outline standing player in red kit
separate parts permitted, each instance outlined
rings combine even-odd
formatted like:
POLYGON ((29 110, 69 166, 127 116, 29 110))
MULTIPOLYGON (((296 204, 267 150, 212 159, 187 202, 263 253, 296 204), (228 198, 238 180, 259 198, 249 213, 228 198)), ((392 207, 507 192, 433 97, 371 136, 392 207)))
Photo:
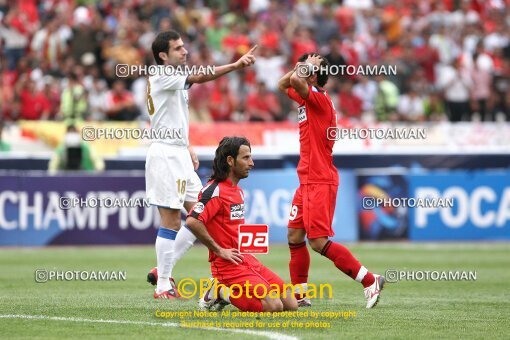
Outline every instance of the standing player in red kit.
POLYGON ((198 201, 190 212, 186 221, 188 227, 193 233, 209 250, 209 260, 213 277, 218 280, 221 285, 210 285, 210 288, 200 300, 199 306, 204 309, 220 311, 225 305, 231 303, 242 311, 261 312, 278 312, 284 310, 298 310, 297 302, 292 292, 284 293, 284 284, 283 280, 257 260, 254 256, 249 254, 241 255, 238 249, 239 231, 239 225, 244 223, 244 195, 242 190, 238 185, 239 180, 248 177, 250 171, 254 165, 251 155, 251 148, 247 139, 242 137, 224 137, 220 143, 216 151, 213 163, 213 173, 209 181, 200 192, 198 201), (277 285, 281 296, 263 295, 268 292, 275 289, 277 285), (241 292, 234 289, 232 295, 229 289, 224 289, 236 284, 243 287, 241 292))
MULTIPOLYGON (((305 240, 305 235, 312 249, 331 260, 338 269, 363 285, 368 308, 374 307, 377 303, 385 282, 384 277, 367 271, 345 246, 327 239, 335 235, 332 228, 338 185, 338 172, 333 163, 332 153, 334 141, 328 138, 328 129, 336 128, 336 113, 332 100, 322 87, 327 83, 328 77, 327 71, 329 64, 326 59, 317 54, 304 54, 294 68, 279 80, 279 89, 299 104, 298 113, 300 144, 300 159, 297 169, 300 185, 293 198, 288 227, 288 239, 291 257, 289 266, 292 285, 301 285, 303 289, 301 293, 306 292, 310 262, 310 257, 305 240)), ((305 294, 298 294, 298 306, 311 306, 310 301, 305 294)))

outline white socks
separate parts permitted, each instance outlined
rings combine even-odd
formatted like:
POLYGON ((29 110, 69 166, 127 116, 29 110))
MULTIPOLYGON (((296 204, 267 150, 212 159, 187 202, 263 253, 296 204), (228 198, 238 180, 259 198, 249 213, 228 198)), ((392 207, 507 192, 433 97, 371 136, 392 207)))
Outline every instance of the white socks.
POLYGON ((156 292, 159 294, 170 289, 171 288, 169 278, 172 277, 172 270, 179 259, 189 250, 196 240, 196 238, 193 233, 183 226, 178 232, 166 228, 160 227, 155 245, 157 258, 157 264, 158 276, 156 292))
POLYGON ((170 265, 171 264, 172 256, 174 249, 175 238, 177 234, 177 231, 161 227, 160 227, 156 240, 155 245, 157 258, 157 262, 158 278, 156 292, 159 294, 170 289, 171 288, 169 280, 170 274, 172 269, 170 265))
POLYGON ((368 272, 368 270, 363 266, 361 266, 355 279, 356 281, 361 283, 364 278, 368 272))
POLYGON ((175 239, 174 247, 172 255, 169 266, 170 267, 169 272, 169 277, 172 277, 172 271, 175 265, 180 259, 191 247, 197 239, 194 234, 183 225, 180 229, 175 239))

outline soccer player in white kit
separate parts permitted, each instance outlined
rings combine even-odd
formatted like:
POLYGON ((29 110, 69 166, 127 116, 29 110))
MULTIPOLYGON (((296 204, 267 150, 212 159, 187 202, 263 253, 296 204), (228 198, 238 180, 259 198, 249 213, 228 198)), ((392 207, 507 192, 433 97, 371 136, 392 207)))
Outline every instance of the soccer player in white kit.
MULTIPOLYGON (((189 212, 196 202, 202 185, 196 171, 199 165, 198 158, 189 144, 189 132, 188 89, 195 83, 202 83, 213 80, 232 71, 252 65, 256 59, 253 53, 257 45, 234 63, 215 67, 214 75, 205 73, 185 75, 164 73, 149 76, 147 87, 147 102, 152 130, 171 130, 172 139, 153 140, 148 151, 145 168, 146 186, 146 193, 149 203, 158 207, 161 222, 155 244, 158 265, 148 274, 148 281, 157 285, 154 295, 156 299, 169 299, 179 297, 172 275, 172 269, 177 261, 193 244, 196 238, 187 228, 181 228, 181 211, 183 207, 189 212)), ((172 30, 159 33, 152 44, 152 49, 156 64, 164 66, 174 66, 185 65, 188 53, 178 32, 172 30)))

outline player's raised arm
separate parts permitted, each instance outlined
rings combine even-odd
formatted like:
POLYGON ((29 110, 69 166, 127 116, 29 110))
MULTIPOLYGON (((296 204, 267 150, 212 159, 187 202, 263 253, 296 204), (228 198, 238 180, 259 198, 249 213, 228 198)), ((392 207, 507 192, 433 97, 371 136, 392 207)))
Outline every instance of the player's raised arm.
POLYGON ((238 249, 226 249, 219 246, 210 235, 202 221, 190 216, 186 219, 186 224, 192 232, 207 248, 213 252, 219 257, 229 261, 237 265, 242 262, 243 257, 240 253, 238 249))
POLYGON ((322 57, 316 54, 311 54, 313 55, 309 55, 305 62, 298 62, 294 71, 290 78, 290 86, 299 94, 302 99, 307 99, 309 95, 309 85, 317 80, 317 74, 314 74, 314 67, 320 67, 322 59, 322 57))
MULTIPOLYGON (((293 72, 290 78, 289 83, 290 81, 290 86, 299 94, 301 98, 306 99, 308 98, 309 93, 308 84, 306 78, 302 76, 297 72, 293 72)), ((297 68, 300 68, 307 67, 309 66, 305 63, 298 63, 297 68)))
POLYGON ((254 45, 247 53, 242 56, 234 63, 229 64, 220 66, 215 66, 215 70, 214 74, 204 74, 190 75, 187 79, 187 83, 193 84, 194 83, 202 83, 214 80, 230 72, 244 68, 250 66, 254 64, 256 60, 254 53, 258 46, 259 45, 254 45))
POLYGON ((291 87, 290 83, 290 79, 293 73, 295 72, 296 68, 294 68, 294 69, 287 73, 279 80, 278 85, 278 89, 283 93, 287 94, 287 91, 289 87, 291 87))

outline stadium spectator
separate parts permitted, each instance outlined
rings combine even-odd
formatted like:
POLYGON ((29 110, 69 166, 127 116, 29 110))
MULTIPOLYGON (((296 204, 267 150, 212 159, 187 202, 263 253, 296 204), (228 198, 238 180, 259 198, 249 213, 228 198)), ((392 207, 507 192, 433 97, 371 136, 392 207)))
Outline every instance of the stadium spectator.
MULTIPOLYGON (((30 75, 39 91, 44 85, 45 76, 50 75, 55 78, 49 88, 62 94, 67 87, 72 73, 76 73, 86 90, 91 90, 95 78, 102 78, 110 90, 118 78, 115 74, 116 64, 151 64, 150 42, 158 31, 178 28, 183 32, 193 63, 217 64, 227 62, 244 52, 255 42, 260 45, 256 74, 245 72, 230 77, 230 88, 240 103, 245 102, 247 95, 259 81, 264 81, 268 90, 273 91, 282 67, 293 65, 302 53, 320 49, 333 65, 398 65, 397 77, 387 77, 402 92, 410 83, 416 83, 417 74, 423 74, 424 84, 417 90, 424 99, 429 91, 445 90, 438 80, 451 73, 450 64, 460 56, 477 86, 469 88, 473 111, 479 113, 484 120, 493 120, 496 113, 507 111, 506 91, 510 86, 510 26, 510 5, 507 1, 453 0, 396 1, 350 0, 337 3, 300 1, 296 2, 261 1, 215 2, 204 6, 201 2, 166 1, 42 1, 28 0, 24 1, 6 1, 0 8, 0 70, 2 81, 2 114, 5 119, 16 119, 15 112, 20 110, 13 93, 30 75), (489 75, 469 66, 470 61, 481 60, 489 61, 494 65, 489 75), (196 56, 204 51, 210 54, 208 60, 196 56)), ((189 103, 199 103, 210 94, 191 90, 189 103)), ((361 96, 365 113, 374 110, 375 98, 361 96)), ((340 78, 331 80, 328 90, 335 99, 338 95, 340 78)), ((139 79, 136 88, 136 104, 139 111, 145 110, 139 91, 143 84, 139 79)), ((204 121, 211 114, 209 106, 201 105, 197 121, 204 121)), ((450 111, 457 111, 453 108, 450 89, 444 93, 450 111)), ((384 121, 391 118, 379 105, 378 118, 384 121)), ((290 110, 280 96, 280 106, 284 108, 283 117, 290 110)), ((128 87, 138 78, 126 78, 128 87)), ((359 82, 352 90, 357 94, 361 87, 359 82)), ((219 84, 214 84, 210 91, 218 91, 219 84)), ((393 107, 398 107, 398 96, 389 96, 397 101, 393 107)), ((235 120, 237 115, 231 115, 229 120, 235 120)))
MULTIPOLYGON (((94 80, 88 96, 88 104, 90 112, 90 120, 103 121, 106 117, 106 105, 107 89, 107 85, 105 81, 99 78, 95 78, 94 80)), ((146 92, 143 92, 144 98, 144 105, 146 98, 146 92)))
POLYGON ((233 114, 237 109, 238 102, 234 94, 230 89, 228 83, 228 77, 224 77, 216 80, 217 85, 212 92, 208 101, 208 106, 211 117, 214 121, 227 121, 232 120, 233 114))
POLYGON ((424 109, 424 100, 414 88, 415 87, 411 87, 407 93, 403 94, 400 98, 397 110, 401 121, 412 122, 419 122, 425 120, 424 109))
POLYGON ((125 82, 121 80, 117 80, 113 83, 112 90, 108 91, 105 98, 106 104, 106 112, 108 120, 121 121, 126 121, 133 120, 139 116, 140 112, 139 108, 137 107, 135 103, 133 94, 128 90, 126 88, 125 82))
POLYGON ((463 67, 460 60, 455 60, 451 66, 444 67, 441 72, 440 77, 437 79, 439 88, 443 90, 445 98, 449 116, 451 122, 459 122, 463 120, 469 120, 470 116, 470 108, 469 103, 471 90, 473 86, 471 75, 467 69, 463 67))
POLYGON ((293 65, 297 62, 299 57, 304 54, 310 51, 317 51, 318 49, 316 42, 313 39, 312 33, 310 29, 301 25, 292 36, 290 41, 292 50, 292 63, 293 65))
POLYGON ((60 109, 60 90, 58 82, 52 77, 48 75, 43 78, 41 86, 43 87, 42 91, 42 95, 47 99, 49 103, 48 118, 53 120, 56 119, 60 109))
POLYGON ((461 51, 460 46, 456 42, 453 37, 449 32, 448 27, 444 23, 440 28, 438 32, 433 34, 430 38, 429 43, 430 46, 438 51, 440 63, 447 65, 451 63, 460 55, 461 51))
POLYGON ((281 113, 279 100, 275 93, 268 91, 264 82, 259 82, 257 88, 254 92, 248 94, 245 105, 245 119, 248 121, 279 121, 283 119, 281 113))
POLYGON ((18 84, 17 94, 19 101, 19 118, 25 120, 33 120, 48 119, 51 111, 51 105, 50 101, 41 90, 37 89, 34 81, 26 76, 26 79, 18 84))
POLYGON ((2 21, 0 28, 0 36, 4 41, 4 51, 7 62, 7 66, 8 70, 15 70, 19 59, 25 54, 29 41, 29 34, 27 20, 26 16, 15 7, 7 15, 2 21))
POLYGON ((88 112, 87 94, 85 88, 79 81, 78 76, 72 72, 68 79, 68 83, 62 93, 60 101, 60 114, 69 126, 70 125, 74 124, 78 121, 84 120, 88 112))
POLYGON ((427 80, 429 84, 433 84, 435 81, 435 70, 436 66, 439 61, 439 55, 436 49, 432 47, 429 43, 429 34, 425 34, 422 36, 418 35, 414 37, 411 43, 413 47, 413 58, 417 63, 418 66, 423 70, 425 79, 427 80))
POLYGON ((315 29, 315 39, 320 47, 321 46, 325 45, 332 39, 338 36, 339 28, 338 22, 335 18, 334 13, 332 8, 332 4, 326 2, 322 7, 321 11, 315 17, 315 22, 318 23, 315 29))
POLYGON ((386 36, 386 38, 389 44, 394 44, 399 40, 403 33, 402 27, 403 11, 402 5, 401 1, 397 0, 398 1, 392 0, 387 2, 382 11, 382 27, 386 36))
POLYGON ((346 81, 341 84, 341 88, 338 97, 338 106, 340 110, 344 117, 351 119, 360 120, 362 111, 362 100, 358 96, 354 94, 352 89, 353 85, 351 81, 346 81))
POLYGON ((67 129, 67 131, 63 141, 56 149, 54 154, 49 163, 48 168, 50 174, 54 174, 59 171, 79 170, 88 171, 100 171, 104 170, 104 161, 100 158, 96 156, 89 144, 83 141, 80 134, 75 126, 71 125, 67 129))
POLYGON ((491 57, 484 51, 482 43, 478 43, 476 50, 471 59, 468 55, 465 60, 466 67, 471 69, 472 82, 476 85, 471 88, 471 98, 473 99, 472 108, 473 112, 479 113, 481 121, 485 121, 487 117, 489 121, 493 119, 488 111, 487 105, 491 93, 491 89, 493 81, 493 75, 494 63, 491 57))
POLYGON ((230 31, 223 39, 221 44, 222 48, 228 59, 236 59, 246 52, 250 49, 250 40, 247 34, 245 33, 246 29, 245 27, 238 23, 233 23, 230 28, 230 31))
POLYGON ((365 76, 357 77, 358 81, 353 87, 353 94, 362 100, 362 113, 374 113, 375 102, 377 95, 378 87, 377 82, 370 78, 365 76))
POLYGON ((431 92, 424 100, 424 112, 425 116, 428 121, 441 121, 446 120, 445 114, 446 110, 445 107, 444 102, 440 93, 436 92, 431 92))
POLYGON ((107 40, 103 49, 103 57, 111 59, 118 64, 131 65, 135 65, 140 64, 141 59, 141 55, 139 50, 134 47, 133 44, 128 37, 121 35, 120 42, 116 43, 110 40, 107 40))
POLYGON ((271 51, 275 51, 279 49, 280 43, 280 35, 276 30, 272 30, 270 26, 263 22, 259 22, 256 28, 258 32, 257 37, 256 35, 255 40, 259 42, 260 46, 267 49, 271 51))
POLYGON ((348 64, 347 63, 341 52, 341 42, 338 38, 334 37, 329 40, 328 52, 325 56, 328 61, 330 65, 334 65, 340 67, 341 67, 348 64))
POLYGON ((95 54, 99 47, 100 42, 100 37, 97 30, 97 20, 93 22, 92 14, 87 7, 80 6, 76 8, 73 14, 73 23, 72 34, 73 36, 70 42, 70 50, 76 63, 82 62, 82 57, 88 54, 93 55, 95 60, 95 54))
POLYGON ((222 46, 222 42, 224 38, 228 35, 229 31, 223 24, 221 20, 217 19, 213 19, 211 24, 206 29, 205 33, 207 44, 210 47, 215 51, 220 51, 222 46))
POLYGON ((277 91, 277 86, 278 81, 283 75, 283 68, 286 64, 286 59, 283 55, 278 55, 274 49, 270 47, 262 45, 260 49, 256 64, 254 64, 254 67, 256 74, 257 81, 265 83, 266 88, 270 91, 277 91))
POLYGON ((378 121, 398 121, 398 116, 397 112, 396 112, 399 100, 399 91, 396 85, 381 75, 377 75, 376 80, 378 83, 378 87, 377 94, 375 102, 375 111, 378 121))
MULTIPOLYGON (((193 86, 188 90, 189 98, 190 122, 211 122, 213 119, 211 115, 210 106, 210 102, 212 98, 212 92, 217 88, 215 82, 207 82, 200 85, 202 86, 193 86)), ((214 110, 214 106, 212 109, 214 110)))
POLYGON ((50 15, 45 24, 34 35, 31 45, 31 49, 37 56, 43 65, 47 65, 51 70, 55 70, 59 68, 61 60, 67 55, 67 41, 71 38, 72 32, 70 28, 67 25, 63 24, 63 17, 56 15, 50 15))

